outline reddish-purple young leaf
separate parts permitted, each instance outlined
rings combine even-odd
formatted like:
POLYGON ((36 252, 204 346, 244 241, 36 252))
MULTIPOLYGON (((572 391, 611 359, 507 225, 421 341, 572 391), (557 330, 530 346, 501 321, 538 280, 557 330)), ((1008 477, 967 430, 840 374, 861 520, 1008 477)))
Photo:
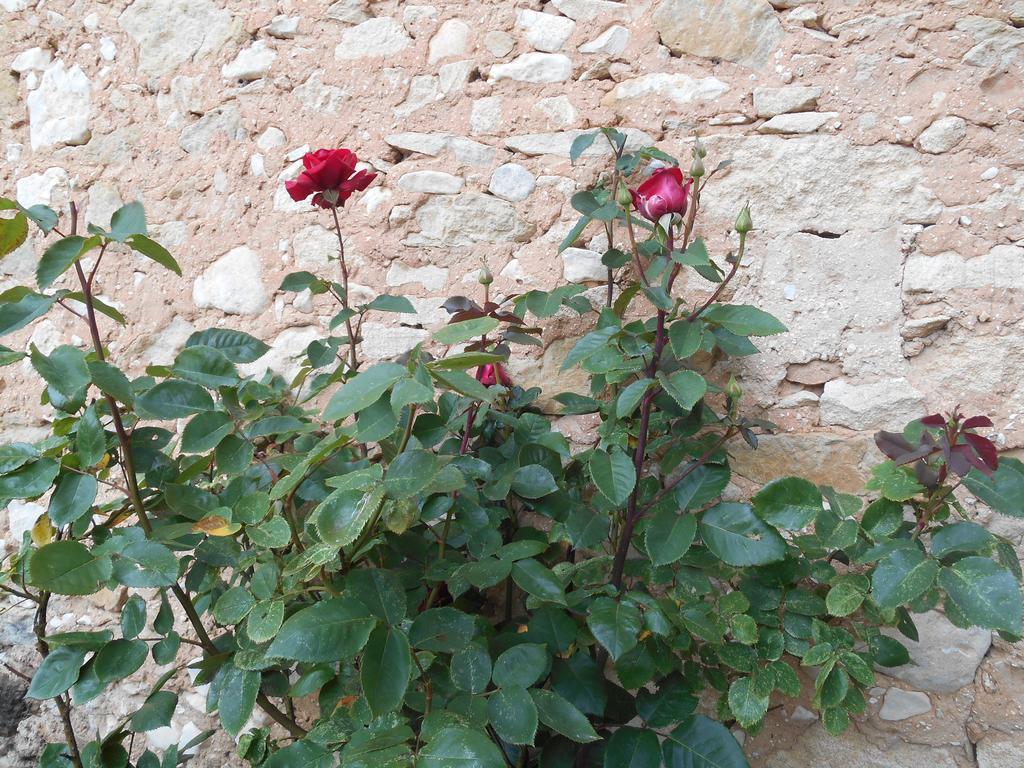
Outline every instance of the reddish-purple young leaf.
POLYGON ((986 415, 970 417, 963 422, 962 429, 971 429, 983 427, 993 427, 994 425, 992 421, 986 415))
POLYGON ((940 414, 934 414, 921 418, 920 422, 925 425, 931 427, 944 427, 946 424, 946 419, 940 414))
POLYGON ((987 472, 979 467, 979 469, 989 475, 998 468, 998 455, 996 447, 989 439, 972 433, 964 433, 964 437, 987 468, 989 471, 987 472))
POLYGON ((471 309, 475 309, 481 312, 483 311, 476 302, 464 296, 452 296, 447 299, 441 307, 450 313, 463 312, 471 309))

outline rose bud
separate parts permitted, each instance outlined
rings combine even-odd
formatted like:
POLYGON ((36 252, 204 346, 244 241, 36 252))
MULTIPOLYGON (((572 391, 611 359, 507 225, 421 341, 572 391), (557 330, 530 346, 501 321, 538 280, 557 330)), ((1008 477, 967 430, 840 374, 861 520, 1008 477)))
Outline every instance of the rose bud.
POLYGON ((362 170, 356 171, 357 156, 348 149, 320 149, 304 155, 303 160, 304 169, 296 179, 286 182, 286 191, 295 202, 304 200, 313 195, 312 203, 323 208, 341 207, 354 192, 365 190, 378 174, 362 170))
POLYGON ((693 181, 689 178, 684 184, 681 170, 677 166, 657 170, 635 190, 630 190, 634 208, 645 218, 654 222, 669 213, 684 214, 687 208, 688 198, 693 181))
POLYGON ((741 235, 745 235, 752 230, 752 222, 749 207, 749 205, 745 205, 738 216, 735 223, 735 231, 741 235))
POLYGON ((487 364, 483 365, 479 379, 483 385, 488 387, 500 384, 503 386, 509 386, 510 382, 508 377, 499 364, 487 364))

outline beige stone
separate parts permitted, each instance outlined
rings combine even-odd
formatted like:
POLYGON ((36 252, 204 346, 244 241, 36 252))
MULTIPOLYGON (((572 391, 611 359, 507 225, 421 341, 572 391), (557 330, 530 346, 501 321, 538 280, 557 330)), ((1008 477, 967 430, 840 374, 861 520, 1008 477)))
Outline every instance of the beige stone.
POLYGON ((784 33, 770 5, 764 0, 661 0, 651 17, 660 33, 662 42, 676 53, 733 61, 754 68, 762 68, 767 65, 769 57, 781 41, 784 33))
POLYGON ((760 436, 757 450, 752 450, 739 440, 731 445, 732 465, 736 473, 753 481, 763 484, 780 477, 797 475, 844 492, 862 492, 864 484, 869 476, 865 466, 872 456, 878 455, 869 436, 844 437, 821 432, 808 433, 784 433, 760 436))

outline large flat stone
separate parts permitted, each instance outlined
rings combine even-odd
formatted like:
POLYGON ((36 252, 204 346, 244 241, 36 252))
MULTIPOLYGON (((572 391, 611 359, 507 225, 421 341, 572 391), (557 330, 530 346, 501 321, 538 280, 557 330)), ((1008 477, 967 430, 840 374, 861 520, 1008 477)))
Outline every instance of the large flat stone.
POLYGON ((908 649, 911 659, 909 664, 894 668, 877 667, 878 671, 903 681, 917 689, 934 693, 953 693, 974 681, 975 675, 991 644, 991 632, 980 628, 962 629, 954 625, 942 614, 936 610, 912 616, 918 630, 919 642, 911 641, 892 628, 883 628, 884 633, 899 640, 908 649))
POLYGON ((843 492, 861 492, 868 477, 868 466, 877 452, 871 439, 866 436, 842 436, 826 433, 781 433, 759 436, 757 450, 751 449, 738 439, 731 445, 732 467, 737 474, 755 482, 763 484, 777 478, 793 475, 804 477, 818 484, 829 485, 843 492))
POLYGON ((504 200, 475 192, 465 192, 460 194, 433 197, 418 209, 415 216, 421 231, 409 235, 404 243, 408 245, 431 246, 466 246, 484 242, 508 242, 522 240, 532 229, 520 219, 514 206, 504 200))
POLYGON ((723 59, 754 68, 764 68, 785 34, 770 4, 765 0, 662 0, 655 9, 652 18, 664 44, 677 54, 689 54, 712 59, 723 59))
POLYGON ((139 69, 146 74, 156 76, 167 74, 185 62, 198 60, 220 49, 232 34, 236 26, 231 12, 210 0, 136 0, 118 17, 118 22, 138 46, 139 69))

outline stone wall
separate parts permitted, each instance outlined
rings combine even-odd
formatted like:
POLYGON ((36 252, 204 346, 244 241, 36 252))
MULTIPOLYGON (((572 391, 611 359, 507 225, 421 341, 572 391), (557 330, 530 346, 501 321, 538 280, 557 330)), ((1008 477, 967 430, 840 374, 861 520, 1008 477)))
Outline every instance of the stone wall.
MULTIPOLYGON (((729 157, 734 163, 708 191, 704 235, 718 249, 738 208, 749 198, 756 228, 736 294, 777 314, 792 331, 769 341, 742 373, 748 398, 784 427, 755 453, 738 451, 737 466, 753 482, 796 471, 847 490, 859 490, 874 455, 870 432, 953 404, 993 417, 1003 449, 1024 449, 1024 327, 1019 320, 1024 289, 1024 3, 1020 0, 478 0, 474 2, 165 0, 0 0, 0 187, 26 204, 80 202, 89 221, 104 225, 122 201, 144 200, 155 234, 182 262, 182 280, 128 253, 117 253, 98 283, 101 296, 131 318, 127 328, 103 328, 116 359, 134 369, 170 361, 193 329, 222 324, 250 331, 274 344, 252 371, 295 369, 294 353, 322 333, 333 310, 319 299, 275 292, 283 274, 297 268, 324 270, 336 244, 323 213, 291 201, 283 190, 306 148, 349 146, 382 176, 344 215, 359 296, 387 289, 412 295, 420 314, 398 327, 368 323, 362 353, 365 359, 386 359, 422 341, 444 318, 438 297, 475 290, 475 271, 486 260, 504 293, 600 276, 590 235, 559 257, 555 249, 575 219, 567 198, 601 169, 600 157, 571 168, 567 149, 580 130, 609 124, 682 155, 695 130, 706 138, 712 164, 729 157)), ((764 733, 747 744, 754 766, 817 766, 842 759, 850 766, 1017 766, 1024 764, 1021 650, 954 629, 937 614, 919 655, 926 663, 881 684, 867 718, 841 742, 832 741, 800 708, 775 711, 764 733)), ((37 438, 44 421, 32 373, 18 365, 0 369, 0 438, 37 438)), ((84 343, 72 316, 55 314, 3 342, 15 347, 84 343)), ((567 339, 553 331, 540 361, 520 357, 510 365, 519 382, 551 384, 567 339)), ((0 261, 0 289, 32 279, 37 242, 0 261)), ((1020 540, 1024 530, 1002 522, 1000 532, 1020 540)), ((95 622, 113 620, 98 607, 95 622)))

